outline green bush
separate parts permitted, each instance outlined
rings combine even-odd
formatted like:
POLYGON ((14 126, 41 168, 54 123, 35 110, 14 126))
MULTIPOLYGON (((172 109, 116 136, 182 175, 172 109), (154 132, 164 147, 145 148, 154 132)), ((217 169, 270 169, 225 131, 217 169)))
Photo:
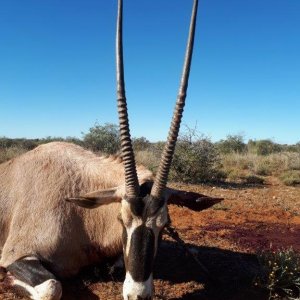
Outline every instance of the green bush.
POLYGON ((143 151, 149 149, 151 145, 150 141, 144 137, 139 137, 141 138, 133 138, 132 141, 133 147, 135 152, 136 151, 143 151))
POLYGON ((218 152, 214 144, 208 138, 196 136, 195 140, 192 139, 189 131, 189 134, 181 135, 177 143, 170 174, 170 180, 179 181, 189 183, 197 183, 217 180, 224 179, 224 174, 220 170, 220 160, 218 152))
POLYGON ((0 140, 0 147, 1 149, 16 148, 31 150, 37 146, 39 145, 39 139, 33 139, 19 138, 13 139, 5 137, 1 137, 0 140))
POLYGON ((258 255, 258 260, 260 264, 260 273, 257 277, 254 282, 255 285, 268 291, 269 295, 268 300, 282 299, 286 299, 293 300, 300 299, 300 260, 298 255, 291 248, 286 250, 281 250, 270 252, 264 252, 258 255))
POLYGON ((260 140, 256 141, 250 140, 248 142, 248 151, 252 153, 254 153, 258 155, 267 155, 278 152, 283 151, 283 147, 269 139, 264 139, 266 140, 260 140))
POLYGON ((285 151, 291 152, 295 152, 300 153, 300 142, 295 143, 297 144, 291 145, 285 145, 285 151))
POLYGON ((245 153, 247 150, 246 144, 244 142, 244 137, 241 135, 228 135, 226 139, 224 140, 222 140, 217 143, 217 147, 220 153, 224 154, 235 153, 245 153))
POLYGON ((117 125, 109 123, 102 125, 97 123, 89 129, 89 132, 83 135, 83 140, 84 146, 94 151, 99 151, 108 154, 115 154, 119 150, 120 146, 119 137, 119 133, 117 125))

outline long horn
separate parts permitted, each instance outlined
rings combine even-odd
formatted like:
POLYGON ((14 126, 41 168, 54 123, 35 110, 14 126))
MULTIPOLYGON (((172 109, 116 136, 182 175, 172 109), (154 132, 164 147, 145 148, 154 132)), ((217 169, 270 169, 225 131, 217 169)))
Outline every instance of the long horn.
POLYGON ((191 19, 188 40, 186 50, 185 58, 181 80, 179 91, 171 124, 167 141, 166 145, 165 145, 161 160, 156 177, 153 187, 151 191, 151 195, 155 198, 161 198, 163 192, 166 186, 169 172, 172 161, 173 156, 178 135, 183 112, 184 108, 189 75, 193 49, 196 21, 198 4, 198 0, 194 0, 194 2, 191 19))
POLYGON ((134 154, 130 134, 128 117, 126 97, 125 94, 124 71, 123 58, 122 26, 123 12, 123 4, 122 0, 118 0, 118 5, 117 27, 116 40, 116 65, 117 87, 117 98, 118 108, 119 122, 119 126, 121 145, 122 156, 125 170, 125 179, 126 197, 129 199, 138 197, 139 193, 139 186, 135 163, 134 154))

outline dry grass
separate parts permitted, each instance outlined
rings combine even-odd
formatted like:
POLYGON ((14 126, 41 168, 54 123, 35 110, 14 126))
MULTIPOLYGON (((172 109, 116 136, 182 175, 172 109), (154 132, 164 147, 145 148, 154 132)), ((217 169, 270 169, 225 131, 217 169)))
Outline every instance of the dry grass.
POLYGON ((17 147, 11 147, 7 148, 0 148, 0 163, 2 163, 18 156, 26 152, 27 152, 27 150, 23 148, 17 147))
POLYGON ((144 150, 140 151, 136 151, 135 156, 136 162, 139 164, 143 165, 148 168, 153 172, 155 173, 159 165, 160 159, 160 155, 157 154, 156 155, 154 151, 144 150))
POLYGON ((296 184, 299 179, 300 161, 300 153, 290 152, 283 152, 279 153, 276 153, 264 156, 250 153, 242 154, 233 153, 224 155, 221 156, 222 165, 223 170, 227 176, 230 181, 238 181, 248 176, 258 175, 259 176, 272 176, 279 177, 285 185, 286 184, 291 185, 296 184), (287 177, 295 179, 296 178, 297 180, 288 180, 287 177))
POLYGON ((291 186, 296 185, 300 185, 300 171, 296 170, 288 170, 280 175, 280 180, 286 185, 291 186))

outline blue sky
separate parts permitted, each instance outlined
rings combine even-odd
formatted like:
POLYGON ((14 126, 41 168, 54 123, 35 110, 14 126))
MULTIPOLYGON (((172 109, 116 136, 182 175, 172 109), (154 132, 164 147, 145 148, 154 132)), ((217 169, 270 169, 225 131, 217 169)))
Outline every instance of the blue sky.
MULTIPOLYGON (((0 136, 17 137, 74 136, 81 137, 81 132, 86 132, 96 121, 117 123, 115 81, 115 25, 117 0, 1 0, 0 8, 0 136)), ((183 122, 193 128, 197 122, 197 129, 214 140, 225 138, 227 134, 243 133, 246 139, 271 138, 280 143, 294 143, 300 141, 300 0, 200 0, 195 47, 186 107, 183 122)), ((144 136, 153 141, 166 139, 180 78, 189 22, 192 0, 124 0, 124 46, 126 86, 132 136, 144 136)))

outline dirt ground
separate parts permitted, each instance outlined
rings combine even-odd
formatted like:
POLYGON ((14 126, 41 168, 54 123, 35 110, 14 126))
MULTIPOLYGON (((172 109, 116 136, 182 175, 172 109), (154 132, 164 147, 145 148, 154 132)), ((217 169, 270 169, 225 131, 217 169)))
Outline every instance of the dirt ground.
MULTIPOLYGON (((257 274, 258 264, 255 253, 265 249, 287 248, 291 246, 300 253, 300 187, 287 187, 282 185, 273 178, 268 178, 268 183, 262 186, 245 186, 237 184, 232 185, 226 184, 220 186, 196 185, 185 185, 173 184, 174 187, 207 195, 213 197, 223 197, 223 201, 199 212, 193 211, 185 207, 178 207, 174 205, 169 205, 170 215, 174 226, 188 246, 209 272, 209 277, 204 273, 192 257, 186 254, 184 248, 165 235, 159 249, 154 271, 156 300, 196 299, 201 300, 213 300, 218 299, 227 300, 268 299, 264 293, 253 286, 253 280, 257 274)), ((112 270, 110 262, 99 266, 94 266, 83 272, 77 277, 63 283, 64 289, 63 300, 92 300, 103 299, 122 300, 122 281, 124 277, 123 270, 112 270)), ((15 299, 27 299, 18 296, 0 286, 0 299, 10 300, 15 299)))

